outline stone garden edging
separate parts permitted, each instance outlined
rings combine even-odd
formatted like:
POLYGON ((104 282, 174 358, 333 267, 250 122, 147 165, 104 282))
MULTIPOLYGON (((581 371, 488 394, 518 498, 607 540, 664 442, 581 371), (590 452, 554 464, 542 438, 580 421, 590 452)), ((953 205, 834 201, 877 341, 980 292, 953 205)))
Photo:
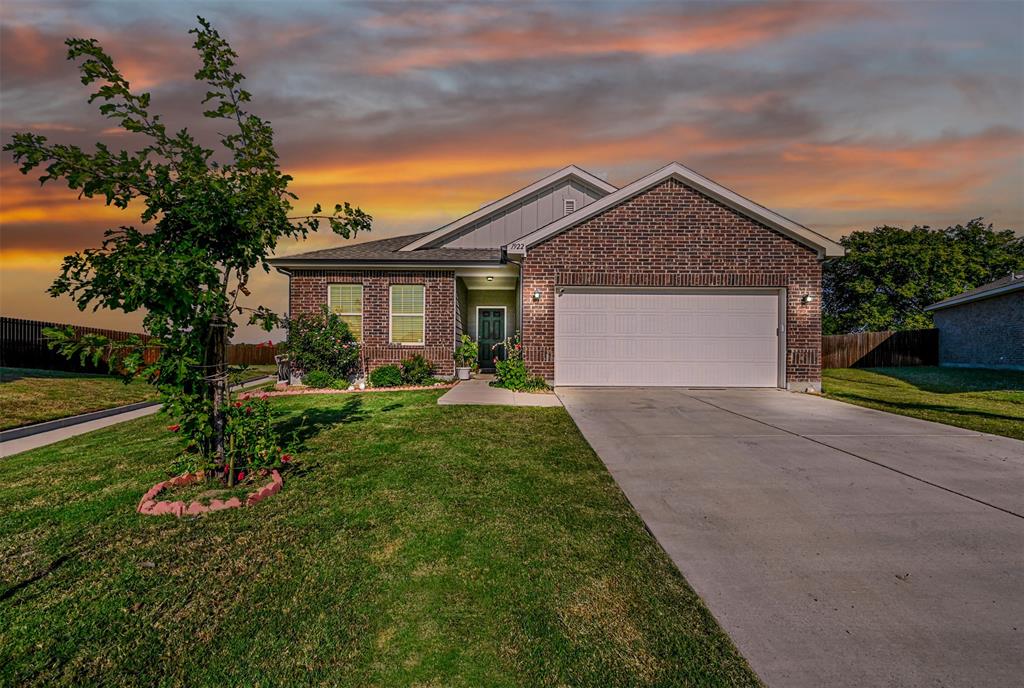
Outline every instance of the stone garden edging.
POLYGON ((291 389, 257 392, 245 392, 236 396, 237 400, 245 400, 266 397, 290 396, 314 394, 346 394, 369 393, 379 393, 401 391, 415 391, 446 390, 455 387, 457 382, 445 384, 389 387, 358 389, 303 388, 299 389, 291 389))
POLYGON ((190 485, 206 480, 202 472, 184 474, 156 484, 144 494, 137 508, 138 513, 148 515, 172 515, 180 518, 184 516, 196 515, 245 506, 251 506, 280 491, 283 486, 283 480, 277 470, 271 470, 271 482, 249 493, 243 503, 237 496, 227 500, 212 499, 208 505, 194 500, 187 507, 183 501, 159 501, 154 498, 167 487, 177 487, 190 485))

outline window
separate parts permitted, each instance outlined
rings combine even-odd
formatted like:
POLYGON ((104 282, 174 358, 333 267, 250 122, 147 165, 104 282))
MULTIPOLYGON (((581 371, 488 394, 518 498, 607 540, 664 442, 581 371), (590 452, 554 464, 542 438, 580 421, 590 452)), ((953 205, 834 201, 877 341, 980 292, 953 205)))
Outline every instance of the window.
POLYGON ((564 215, 568 215, 576 211, 576 200, 571 198, 564 198, 564 215))
POLYGON ((391 285, 390 290, 390 342, 397 344, 415 344, 422 345, 424 341, 424 320, 425 298, 423 285, 391 285))
POLYGON ((331 312, 340 316, 342 321, 346 323, 357 341, 362 341, 362 284, 331 284, 328 290, 328 306, 331 312))

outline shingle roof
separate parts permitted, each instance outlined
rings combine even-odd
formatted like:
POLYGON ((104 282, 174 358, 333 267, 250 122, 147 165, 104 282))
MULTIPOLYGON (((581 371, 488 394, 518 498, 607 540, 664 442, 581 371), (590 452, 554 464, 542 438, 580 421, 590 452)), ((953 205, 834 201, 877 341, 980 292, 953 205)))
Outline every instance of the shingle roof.
POLYGON ((354 244, 347 244, 325 249, 271 259, 270 264, 278 265, 306 262, 375 263, 496 263, 501 261, 501 250, 496 248, 478 249, 452 248, 435 248, 401 252, 398 250, 428 233, 406 235, 354 244))
POLYGON ((928 306, 925 310, 935 310, 967 303, 999 294, 1024 289, 1024 273, 1012 273, 1001 278, 928 306))

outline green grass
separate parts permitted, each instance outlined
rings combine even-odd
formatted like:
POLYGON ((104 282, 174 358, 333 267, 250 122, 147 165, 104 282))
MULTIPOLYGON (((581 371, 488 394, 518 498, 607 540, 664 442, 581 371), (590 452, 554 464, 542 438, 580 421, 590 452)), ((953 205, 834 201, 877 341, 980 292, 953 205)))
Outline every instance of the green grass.
MULTIPOLYGON (((66 417, 143 401, 156 400, 159 396, 155 388, 139 380, 126 385, 121 379, 113 376, 17 368, 0 368, 0 430, 66 417)), ((231 373, 231 382, 236 383, 276 374, 276 365, 253 365, 244 371, 231 373)))
POLYGON ((135 515, 134 508, 142 492, 163 476, 176 448, 162 417, 140 419, 0 461, 0 685, 602 686, 756 685, 757 679, 643 525, 563 409, 437 406, 438 391, 355 395, 318 395, 274 399, 280 429, 300 444, 301 467, 287 477, 284 491, 257 506, 189 520, 135 515))
POLYGON ((928 367, 906 367, 901 368, 847 369, 828 369, 823 372, 823 391, 826 396, 859 405, 978 431, 1020 439, 1024 439, 1024 371, 928 367))
POLYGON ((142 401, 155 400, 158 396, 155 388, 140 382, 135 382, 127 385, 118 378, 111 376, 16 368, 0 368, 0 429, 6 429, 142 401))

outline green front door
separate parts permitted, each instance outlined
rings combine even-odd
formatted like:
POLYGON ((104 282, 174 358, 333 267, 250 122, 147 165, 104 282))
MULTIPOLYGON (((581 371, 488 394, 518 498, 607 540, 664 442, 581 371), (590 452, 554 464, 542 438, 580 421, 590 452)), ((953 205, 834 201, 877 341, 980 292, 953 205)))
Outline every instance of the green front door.
POLYGON ((496 355, 502 359, 506 358, 503 351, 492 351, 493 346, 503 340, 505 336, 505 310, 498 308, 483 308, 478 308, 478 339, 480 368, 489 370, 494 368, 493 359, 496 355))

